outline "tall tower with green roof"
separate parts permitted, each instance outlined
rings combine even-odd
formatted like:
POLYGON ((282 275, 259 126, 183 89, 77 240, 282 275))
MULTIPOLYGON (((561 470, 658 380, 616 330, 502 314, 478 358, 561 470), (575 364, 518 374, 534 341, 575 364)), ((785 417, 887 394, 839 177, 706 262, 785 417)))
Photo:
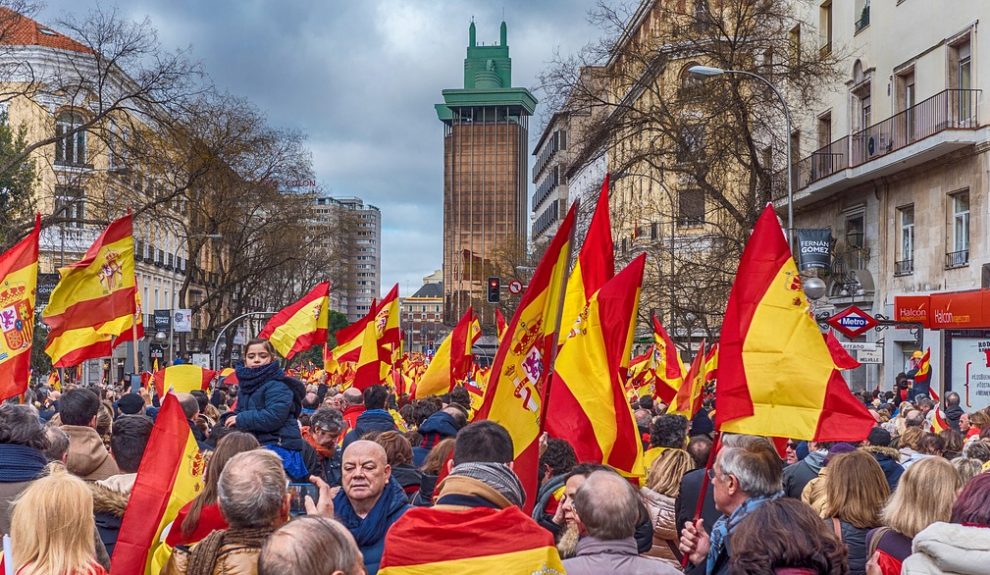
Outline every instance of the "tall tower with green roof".
POLYGON ((442 90, 443 102, 435 106, 438 117, 444 124, 444 202, 443 259, 445 322, 452 324, 460 318, 469 306, 473 306, 484 324, 491 325, 494 321, 494 307, 486 302, 486 283, 489 276, 511 277, 516 275, 513 265, 526 250, 527 226, 528 119, 533 114, 537 101, 526 88, 512 87, 509 51, 506 22, 501 23, 499 42, 491 46, 477 43, 475 24, 472 20, 469 29, 469 39, 464 66, 463 87, 442 90))

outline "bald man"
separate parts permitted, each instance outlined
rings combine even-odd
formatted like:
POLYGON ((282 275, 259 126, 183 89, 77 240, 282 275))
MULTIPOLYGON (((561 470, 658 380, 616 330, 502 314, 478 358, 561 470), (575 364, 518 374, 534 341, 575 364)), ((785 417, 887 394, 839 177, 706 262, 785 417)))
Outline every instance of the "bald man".
MULTIPOLYGON (((368 574, 373 575, 377 573, 384 545, 385 535, 391 525, 396 521, 410 508, 405 494, 399 483, 392 478, 385 451, 378 443, 359 439, 346 447, 342 457, 342 490, 333 499, 334 515, 351 532, 361 551, 368 574)), ((321 493, 326 492, 325 485, 321 485, 321 493)))
POLYGON ((341 394, 343 398, 344 403, 342 411, 344 419, 347 422, 349 430, 356 427, 357 418, 366 410, 364 403, 364 398, 361 390, 351 387, 346 390, 341 394))

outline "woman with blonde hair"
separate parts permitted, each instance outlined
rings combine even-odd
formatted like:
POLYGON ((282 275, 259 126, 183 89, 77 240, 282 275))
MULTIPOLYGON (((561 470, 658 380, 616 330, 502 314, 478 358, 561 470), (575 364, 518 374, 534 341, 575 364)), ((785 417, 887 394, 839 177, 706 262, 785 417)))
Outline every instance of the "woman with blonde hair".
POLYGON ((826 494, 827 500, 823 513, 837 537, 846 545, 848 551, 850 575, 865 575, 867 557, 866 535, 869 530, 882 525, 881 513, 889 494, 889 487, 882 469, 872 455, 859 449, 853 452, 841 454, 830 460, 826 494))
POLYGON ((19 575, 108 575, 98 563, 95 554, 93 537, 94 515, 92 494, 85 482, 75 476, 62 472, 57 473, 36 480, 22 492, 14 504, 10 531, 14 571, 19 575))
POLYGON ((912 541, 916 534, 937 521, 948 521, 955 498, 964 483, 953 465, 944 459, 934 457, 920 461, 905 472, 892 496, 883 509, 882 518, 885 526, 873 530, 867 535, 868 555, 879 552, 877 561, 883 575, 900 575, 902 562, 911 554, 912 541))
POLYGON ((681 480, 685 474, 695 466, 693 460, 687 451, 679 449, 665 449, 654 461, 648 473, 646 484, 640 491, 641 498, 646 505, 653 528, 653 540, 652 549, 645 554, 667 561, 676 567, 680 567, 680 554, 677 550, 678 538, 676 523, 675 501, 679 494, 681 480))

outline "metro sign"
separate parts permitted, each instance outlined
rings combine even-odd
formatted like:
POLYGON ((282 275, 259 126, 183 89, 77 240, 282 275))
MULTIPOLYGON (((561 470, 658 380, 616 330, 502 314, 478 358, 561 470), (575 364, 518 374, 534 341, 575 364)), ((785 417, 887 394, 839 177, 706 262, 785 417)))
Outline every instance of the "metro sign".
POLYGON ((834 315, 827 320, 827 323, 836 330, 850 338, 854 338, 863 334, 877 326, 878 322, 868 313, 853 304, 839 313, 834 315))

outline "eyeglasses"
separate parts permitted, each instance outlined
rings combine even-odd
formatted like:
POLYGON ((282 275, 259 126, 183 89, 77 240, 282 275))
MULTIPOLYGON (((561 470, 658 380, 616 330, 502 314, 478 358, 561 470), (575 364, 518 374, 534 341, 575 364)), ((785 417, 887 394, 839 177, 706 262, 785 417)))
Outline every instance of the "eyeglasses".
POLYGON ((797 446, 797 444, 793 442, 788 442, 786 446, 788 448, 786 449, 796 450, 797 446))

